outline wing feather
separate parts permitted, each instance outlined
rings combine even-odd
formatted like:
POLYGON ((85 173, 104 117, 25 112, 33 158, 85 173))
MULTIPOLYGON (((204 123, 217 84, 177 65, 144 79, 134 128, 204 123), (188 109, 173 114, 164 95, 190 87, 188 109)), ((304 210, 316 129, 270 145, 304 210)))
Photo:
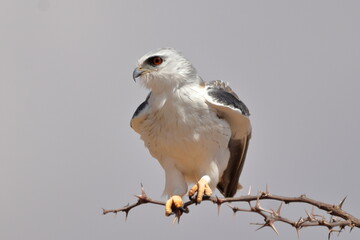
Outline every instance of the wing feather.
POLYGON ((139 127, 142 121, 147 117, 148 101, 151 95, 151 92, 150 92, 147 97, 145 101, 139 105, 132 117, 130 124, 130 125, 136 132, 140 134, 140 127, 139 127))
POLYGON ((250 112, 246 106, 238 97, 227 84, 218 80, 209 83, 206 85, 207 91, 207 95, 206 100, 207 104, 215 109, 219 117, 225 119, 229 124, 231 129, 232 135, 229 141, 228 146, 230 153, 230 157, 226 168, 221 177, 217 187, 225 197, 233 197, 239 187, 239 178, 243 168, 247 152, 249 141, 251 137, 251 126, 249 118, 250 112))

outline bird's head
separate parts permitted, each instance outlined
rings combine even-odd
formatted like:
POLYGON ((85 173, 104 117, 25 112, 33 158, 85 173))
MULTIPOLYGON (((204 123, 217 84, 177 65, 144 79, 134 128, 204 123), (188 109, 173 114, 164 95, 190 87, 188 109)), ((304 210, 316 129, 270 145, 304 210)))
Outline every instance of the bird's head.
POLYGON ((141 83, 147 88, 155 92, 178 88, 186 84, 200 82, 203 80, 197 75, 196 70, 188 60, 178 51, 172 48, 162 48, 148 53, 142 57, 138 60, 138 64, 133 73, 133 77, 135 81, 139 78, 141 83))

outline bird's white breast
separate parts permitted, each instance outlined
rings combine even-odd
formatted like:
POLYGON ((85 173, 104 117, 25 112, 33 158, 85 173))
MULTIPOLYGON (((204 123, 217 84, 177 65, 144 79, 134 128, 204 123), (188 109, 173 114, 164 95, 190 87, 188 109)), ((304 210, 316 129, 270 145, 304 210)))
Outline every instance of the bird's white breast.
POLYGON ((197 180, 205 174, 209 175, 213 179, 218 179, 221 172, 226 168, 229 157, 228 143, 231 135, 231 131, 228 123, 217 117, 216 112, 207 105, 204 97, 205 89, 198 84, 183 87, 173 92, 165 94, 152 94, 149 100, 149 106, 148 115, 140 125, 140 135, 152 155, 159 160, 160 164, 164 167, 164 161, 171 161, 183 174, 190 181, 197 180))

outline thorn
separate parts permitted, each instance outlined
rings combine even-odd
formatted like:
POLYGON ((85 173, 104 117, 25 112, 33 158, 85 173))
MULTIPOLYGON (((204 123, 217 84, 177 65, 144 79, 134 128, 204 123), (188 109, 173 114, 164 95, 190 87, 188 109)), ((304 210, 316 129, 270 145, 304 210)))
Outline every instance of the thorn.
POLYGON ((129 210, 126 210, 125 213, 125 222, 126 222, 128 218, 129 210))
POLYGON ((300 231, 299 227, 294 228, 296 229, 296 233, 297 233, 298 240, 300 240, 300 231))
POLYGON ((231 208, 233 212, 233 215, 234 217, 237 211, 237 209, 229 204, 225 204, 230 208, 231 208))
POLYGON ((314 212, 315 210, 314 206, 312 206, 311 216, 314 218, 315 214, 314 212))
POLYGON ((246 195, 251 195, 251 184, 249 187, 248 194, 246 195))
POLYGON ((342 225, 340 228, 340 230, 338 230, 338 234, 337 236, 338 238, 340 234, 344 228, 342 225))
POLYGON ((222 202, 218 197, 217 195, 216 197, 216 201, 218 209, 217 208, 218 211, 217 212, 219 217, 220 213, 220 209, 222 202))
POLYGON ((278 236, 279 234, 279 233, 275 227, 272 221, 269 223, 269 226, 275 231, 278 236))
POLYGON ((141 184, 141 197, 142 195, 145 199, 147 196, 144 189, 142 182, 141 184))
POLYGON ((256 209, 260 209, 260 194, 258 193, 256 202, 255 207, 256 209))
POLYGON ((276 216, 280 216, 281 208, 283 204, 283 202, 281 202, 276 212, 275 211, 276 215, 276 216))
POLYGON ((339 209, 342 209, 343 204, 345 201, 347 197, 346 195, 343 200, 342 200, 338 206, 339 209))
POLYGON ((255 230, 257 231, 265 227, 271 227, 274 232, 278 235, 279 235, 279 233, 275 227, 273 223, 275 221, 271 220, 266 221, 264 224, 256 223, 251 223, 254 225, 262 225, 257 229, 255 230))
POLYGON ((270 214, 273 214, 274 212, 273 210, 269 210, 264 208, 260 206, 260 195, 257 195, 257 199, 256 202, 255 207, 251 207, 250 203, 249 203, 251 210, 256 210, 254 211, 259 212, 263 211, 266 212, 270 214))
POLYGON ((176 215, 175 216, 173 220, 173 224, 175 224, 177 222, 179 225, 181 214, 182 216, 182 211, 181 209, 177 209, 172 213, 176 215))
MULTIPOLYGON (((326 225, 328 223, 325 216, 318 216, 321 217, 321 221, 319 218, 318 221, 320 223, 326 225)), ((331 228, 333 227, 329 227, 327 228, 331 228)))
MULTIPOLYGON (((250 225, 261 225, 261 226, 265 224, 263 223, 250 223, 250 225)), ((257 228, 257 230, 258 230, 258 229, 257 228)))
POLYGON ((229 205, 231 204, 225 204, 233 210, 233 215, 234 217, 236 213, 240 211, 250 212, 252 210, 243 209, 233 206, 229 205))
POLYGON ((140 202, 142 203, 147 202, 148 198, 146 193, 145 192, 143 185, 141 183, 141 194, 139 195, 133 195, 139 199, 139 203, 140 202))
POLYGON ((257 231, 267 226, 266 224, 253 223, 253 225, 262 225, 260 227, 255 230, 257 231))
POLYGON ((266 193, 265 191, 266 196, 270 194, 269 193, 268 184, 266 184, 266 193))
POLYGON ((143 196, 141 195, 133 195, 140 200, 143 199, 143 196))
POLYGON ((330 228, 328 234, 328 240, 330 240, 332 232, 334 232, 334 230, 330 228))
POLYGON ((313 214, 312 213, 310 214, 308 213, 306 209, 305 208, 306 215, 307 213, 308 218, 310 221, 314 221, 315 220, 313 214))
POLYGON ((299 231, 302 227, 301 224, 304 223, 304 220, 301 216, 298 221, 295 223, 295 227, 298 228, 299 231))

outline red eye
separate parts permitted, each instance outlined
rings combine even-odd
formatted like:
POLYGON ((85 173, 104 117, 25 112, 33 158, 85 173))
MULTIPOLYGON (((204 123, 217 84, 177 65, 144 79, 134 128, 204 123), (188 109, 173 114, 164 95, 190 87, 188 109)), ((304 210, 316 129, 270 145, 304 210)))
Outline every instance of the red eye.
POLYGON ((160 65, 163 61, 164 60, 160 57, 154 57, 150 60, 153 60, 151 61, 153 65, 160 65))

